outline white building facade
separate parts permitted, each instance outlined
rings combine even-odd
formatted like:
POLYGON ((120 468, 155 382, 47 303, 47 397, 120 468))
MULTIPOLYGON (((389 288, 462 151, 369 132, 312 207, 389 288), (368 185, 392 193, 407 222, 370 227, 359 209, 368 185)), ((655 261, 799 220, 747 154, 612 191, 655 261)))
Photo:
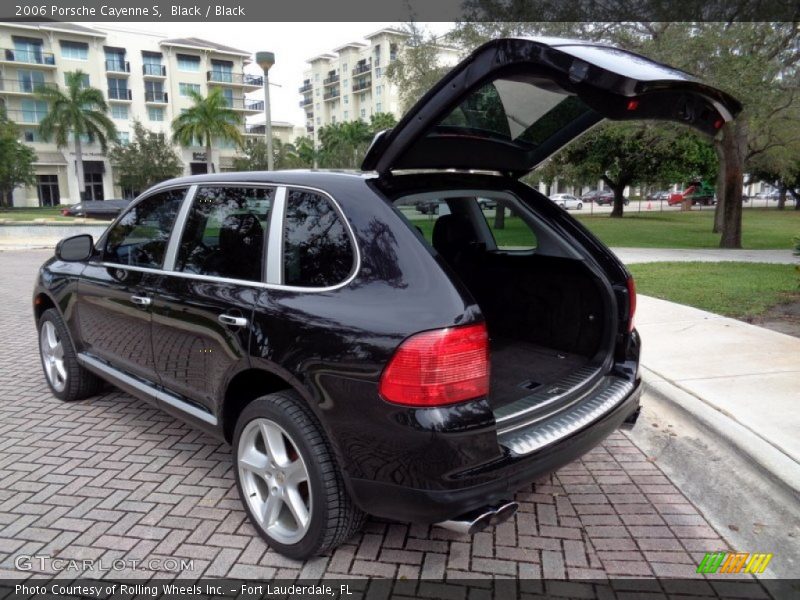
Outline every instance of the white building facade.
MULTIPOLYGON (((402 110, 398 89, 386 75, 387 66, 398 57, 409 37, 407 33, 392 29, 382 29, 364 37, 365 41, 350 42, 334 49, 331 53, 321 54, 308 60, 309 67, 299 88, 301 99, 298 105, 305 110, 307 134, 317 142, 320 128, 334 123, 358 120, 368 121, 373 114, 390 113, 400 118, 402 110)), ((455 49, 440 47, 440 63, 454 65, 459 58, 455 49)))
MULTIPOLYGON (((123 191, 115 183, 113 169, 99 144, 89 139, 83 141, 84 181, 78 182, 73 141, 61 148, 39 135, 38 124, 47 113, 47 103, 38 99, 36 92, 44 86, 65 86, 65 74, 79 70, 87 74, 86 84, 102 90, 109 106, 108 113, 116 125, 121 144, 132 138, 134 120, 140 121, 145 128, 171 137, 171 121, 193 103, 188 93, 195 90, 204 96, 213 88, 220 88, 229 106, 241 114, 243 134, 250 135, 244 126, 246 116, 264 112, 263 101, 248 98, 249 93, 260 89, 263 83, 258 67, 245 70, 252 58, 248 52, 196 38, 169 39, 157 35, 121 29, 91 28, 69 23, 38 24, 2 23, 0 27, 0 103, 5 109, 9 119, 17 123, 22 133, 22 140, 36 151, 36 185, 15 190, 14 206, 43 206, 76 203, 81 197, 98 200, 122 197, 123 191)), ((176 148, 183 161, 185 174, 206 172, 205 146, 198 140, 196 147, 176 148)), ((230 170, 239 151, 234 144, 218 140, 213 144, 212 159, 216 170, 230 170)))

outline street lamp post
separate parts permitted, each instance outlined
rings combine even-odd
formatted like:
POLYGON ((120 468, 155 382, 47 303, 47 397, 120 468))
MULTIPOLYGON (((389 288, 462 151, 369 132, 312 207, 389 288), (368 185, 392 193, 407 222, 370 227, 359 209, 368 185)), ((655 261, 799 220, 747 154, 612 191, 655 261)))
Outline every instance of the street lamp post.
POLYGON ((268 170, 274 170, 273 144, 270 101, 269 90, 269 78, 268 73, 270 68, 274 65, 275 59, 274 53, 265 51, 256 53, 256 61, 262 69, 264 74, 263 80, 264 94, 265 134, 268 154, 267 158, 268 162, 268 170))

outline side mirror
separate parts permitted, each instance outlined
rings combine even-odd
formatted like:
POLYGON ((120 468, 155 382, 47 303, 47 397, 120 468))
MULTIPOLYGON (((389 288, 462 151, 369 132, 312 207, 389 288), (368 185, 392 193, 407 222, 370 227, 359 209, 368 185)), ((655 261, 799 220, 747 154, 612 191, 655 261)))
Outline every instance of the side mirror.
POLYGON ((55 252, 56 257, 60 260, 70 262, 82 261, 90 258, 94 250, 93 237, 88 234, 82 234, 66 238, 59 241, 56 247, 55 252))

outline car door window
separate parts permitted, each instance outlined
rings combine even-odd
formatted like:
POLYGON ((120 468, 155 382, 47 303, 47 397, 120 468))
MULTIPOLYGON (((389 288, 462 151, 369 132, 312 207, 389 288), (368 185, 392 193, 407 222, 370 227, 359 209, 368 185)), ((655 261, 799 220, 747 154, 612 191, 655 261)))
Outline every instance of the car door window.
POLYGON ((269 216, 275 196, 275 188, 227 186, 200 187, 194 198, 181 239, 175 270, 202 275, 261 282, 265 242, 269 216))
POLYGON ((104 261, 118 264, 149 268, 162 268, 168 241, 177 215, 186 193, 185 187, 157 193, 142 199, 127 211, 108 233, 104 250, 104 261))
POLYGON ((284 273, 283 284, 306 287, 324 287, 342 283, 353 270, 354 252, 351 241, 342 218, 328 198, 316 192, 288 189, 284 228, 284 273))

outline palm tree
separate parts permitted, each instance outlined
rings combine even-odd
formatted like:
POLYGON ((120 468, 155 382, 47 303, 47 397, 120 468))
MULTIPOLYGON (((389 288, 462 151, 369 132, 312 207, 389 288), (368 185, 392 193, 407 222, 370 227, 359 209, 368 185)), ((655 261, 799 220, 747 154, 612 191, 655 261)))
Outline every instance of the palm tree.
POLYGON ((230 108, 227 100, 220 89, 212 89, 205 98, 197 92, 192 91, 188 92, 195 104, 184 111, 172 121, 173 140, 183 146, 192 146, 195 140, 201 140, 205 143, 207 171, 211 173, 214 169, 211 153, 212 140, 216 138, 221 140, 235 142, 240 148, 243 144, 243 136, 241 130, 241 118, 239 114, 230 108))
POLYGON ((67 146, 71 136, 74 142, 79 186, 84 186, 84 172, 82 154, 82 135, 99 142, 105 153, 109 140, 116 140, 117 134, 115 125, 107 115, 108 107, 100 89, 85 86, 86 74, 79 70, 65 74, 66 86, 65 92, 55 87, 45 87, 37 92, 37 97, 48 103, 48 114, 40 121, 39 132, 43 139, 48 140, 54 137, 56 145, 60 148, 67 146))

